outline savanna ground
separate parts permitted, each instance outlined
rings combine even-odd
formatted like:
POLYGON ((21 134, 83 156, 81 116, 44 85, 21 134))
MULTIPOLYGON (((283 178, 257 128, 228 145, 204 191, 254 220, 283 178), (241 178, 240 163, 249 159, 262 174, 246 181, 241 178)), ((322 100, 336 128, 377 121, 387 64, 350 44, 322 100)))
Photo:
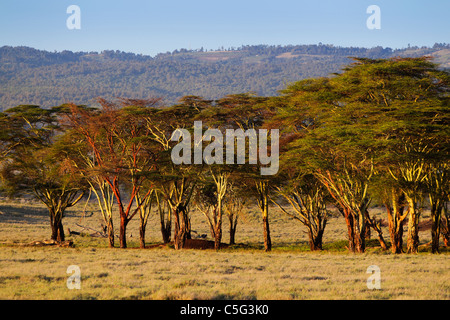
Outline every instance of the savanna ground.
MULTIPOLYGON (((4 200, 0 202, 0 299, 270 299, 436 299, 441 300, 450 298, 450 276, 449 251, 445 247, 440 254, 431 254, 427 244, 431 238, 429 229, 420 233, 421 245, 419 254, 411 255, 407 254, 397 255, 382 251, 374 233, 365 254, 349 254, 346 249, 346 233, 344 220, 337 215, 330 218, 324 236, 324 251, 310 253, 304 227, 273 208, 270 219, 273 250, 269 254, 263 251, 262 230, 257 208, 249 208, 237 227, 236 245, 217 252, 213 250, 185 249, 178 252, 169 246, 158 246, 148 249, 136 249, 139 243, 138 216, 128 226, 128 249, 107 248, 107 239, 89 236, 93 231, 89 229, 82 229, 79 224, 100 231, 101 217, 93 204, 81 204, 67 212, 63 221, 65 229, 81 232, 81 235, 65 235, 75 243, 73 249, 52 246, 36 247, 22 245, 38 240, 49 239, 50 231, 47 211, 41 204, 24 200, 16 202, 4 200), (69 275, 66 268, 71 265, 78 265, 81 271, 81 290, 69 290, 66 285, 69 275), (367 286, 367 267, 377 265, 381 272, 381 289, 370 290, 367 286)), ((149 245, 161 243, 158 217, 154 214, 148 223, 146 239, 149 245)), ((210 237, 208 227, 203 216, 196 212, 191 213, 192 230, 210 237)), ((381 218, 385 214, 382 207, 376 207, 371 210, 381 218)), ((228 222, 224 219, 224 243, 228 241, 228 222)), ((385 240, 390 241, 386 226, 383 230, 385 240)), ((429 218, 424 211, 423 219, 429 218)))

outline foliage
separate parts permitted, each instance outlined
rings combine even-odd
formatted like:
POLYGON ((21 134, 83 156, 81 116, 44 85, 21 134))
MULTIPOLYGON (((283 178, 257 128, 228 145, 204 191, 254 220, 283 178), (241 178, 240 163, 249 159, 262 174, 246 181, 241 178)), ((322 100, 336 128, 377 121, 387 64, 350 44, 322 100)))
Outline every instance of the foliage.
MULTIPOLYGON (((70 101, 77 104, 94 104, 97 97, 111 99, 118 97, 145 99, 151 96, 165 96, 167 104, 174 104, 181 96, 192 95, 202 96, 208 99, 217 99, 226 95, 252 91, 261 96, 272 96, 292 82, 302 79, 327 76, 350 62, 349 57, 355 56, 375 59, 402 56, 414 56, 433 55, 449 47, 445 44, 437 44, 432 48, 425 47, 421 48, 416 47, 395 50, 380 47, 370 48, 342 47, 318 44, 320 45, 275 46, 259 45, 236 48, 220 49, 212 51, 182 49, 160 54, 154 57, 109 50, 98 52, 50 52, 24 47, 11 47, 5 46, 0 48, 0 106, 3 110, 20 104, 31 103, 47 107, 58 105, 70 101)), ((448 56, 439 60, 443 67, 450 67, 448 56)))
POLYGON ((6 120, 3 129, 2 143, 5 148, 4 158, 1 164, 1 169, 0 173, 4 188, 8 194, 13 195, 28 193, 32 194, 46 205, 49 211, 50 221, 52 232, 51 239, 64 242, 64 233, 62 221, 66 209, 75 205, 83 196, 86 185, 83 177, 73 171, 59 151, 60 128, 58 124, 57 117, 63 112, 63 108, 55 108, 48 110, 32 105, 23 105, 7 110, 2 118, 6 120))
MULTIPOLYGON (((231 199, 254 200, 261 213, 265 250, 270 252, 269 203, 274 201, 285 212, 301 222, 309 232, 311 250, 322 249, 322 239, 328 215, 327 206, 335 206, 345 219, 348 235, 348 249, 353 252, 364 252, 366 247, 365 236, 369 227, 377 231, 382 248, 386 248, 379 223, 369 215, 368 208, 374 198, 384 203, 388 214, 392 251, 401 254, 403 223, 408 219, 408 252, 418 252, 418 228, 423 199, 428 198, 431 205, 433 252, 438 252, 440 228, 447 231, 448 177, 450 134, 449 129, 450 75, 425 57, 380 59, 357 58, 341 72, 330 77, 301 80, 286 87, 279 96, 263 97, 253 92, 226 95, 215 100, 192 95, 185 96, 169 107, 162 106, 160 98, 140 99, 98 99, 99 108, 68 104, 48 109, 32 105, 20 105, 0 115, 0 151, 4 184, 12 192, 30 190, 49 207, 51 217, 62 217, 65 208, 74 205, 88 185, 97 198, 107 224, 113 213, 113 197, 120 217, 120 247, 126 247, 126 225, 138 213, 141 223, 141 246, 145 246, 145 229, 152 206, 156 202, 159 212, 164 242, 169 241, 173 223, 175 249, 181 249, 190 235, 190 208, 194 202, 203 209, 210 223, 216 249, 220 248, 222 233, 222 211, 241 210, 227 205, 231 199), (196 146, 194 121, 202 121, 201 135, 203 152, 208 148, 225 156, 226 152, 213 147, 217 141, 205 138, 205 129, 213 129, 221 135, 231 129, 255 132, 260 129, 280 129, 281 135, 273 147, 281 150, 281 170, 275 175, 261 175, 262 161, 251 162, 246 151, 251 139, 232 139, 233 150, 245 146, 245 163, 214 163, 173 163, 172 152, 180 149, 178 143, 188 137, 174 137, 174 132, 194 133, 194 139, 183 141, 191 150, 196 146), (286 201, 295 214, 285 208, 286 201), (285 202, 278 201, 277 197, 283 197, 285 202)), ((102 54, 120 65, 120 61, 149 62, 168 59, 175 64, 182 55, 194 60, 206 52, 181 52, 151 59, 109 52, 102 54)), ((225 53, 236 55, 265 49, 281 56, 283 48, 260 48, 246 47, 225 53)), ((228 212, 230 220, 235 232, 236 214, 228 212)), ((319 46, 318 50, 323 53, 334 48, 319 46)), ((288 52, 295 53, 302 48, 291 47, 288 52)), ((55 237, 62 226, 58 218, 55 237)), ((69 57, 77 60, 82 54, 69 57)))

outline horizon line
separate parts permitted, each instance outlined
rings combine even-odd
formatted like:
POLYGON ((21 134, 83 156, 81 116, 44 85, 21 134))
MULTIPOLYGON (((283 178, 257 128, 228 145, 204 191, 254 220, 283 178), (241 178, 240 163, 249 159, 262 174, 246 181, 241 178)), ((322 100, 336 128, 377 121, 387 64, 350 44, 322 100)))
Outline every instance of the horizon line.
POLYGON ((270 44, 242 45, 238 47, 232 46, 226 48, 222 46, 216 49, 209 49, 204 47, 193 49, 184 48, 180 47, 171 51, 159 52, 154 55, 129 51, 125 51, 117 49, 104 49, 100 51, 75 51, 66 49, 60 50, 56 50, 38 48, 26 45, 1 45, 0 50, 6 47, 13 48, 28 48, 40 51, 43 51, 51 53, 61 53, 65 51, 76 53, 102 54, 104 52, 111 51, 121 53, 139 55, 137 56, 155 57, 161 54, 165 54, 169 53, 172 54, 176 51, 185 50, 188 52, 198 52, 203 49, 205 53, 210 52, 221 52, 244 51, 246 47, 256 47, 260 46, 273 47, 287 47, 310 46, 315 46, 332 47, 340 49, 346 48, 365 49, 369 50, 380 47, 383 49, 389 49, 393 51, 401 51, 409 49, 421 49, 425 48, 430 49, 437 45, 446 47, 450 47, 450 43, 443 42, 439 43, 436 42, 433 46, 423 45, 422 46, 409 44, 407 47, 397 48, 393 48, 388 46, 376 45, 371 47, 359 46, 345 46, 330 44, 324 44, 320 41, 319 43, 301 44, 288 44, 284 45, 280 44, 276 45, 270 44))

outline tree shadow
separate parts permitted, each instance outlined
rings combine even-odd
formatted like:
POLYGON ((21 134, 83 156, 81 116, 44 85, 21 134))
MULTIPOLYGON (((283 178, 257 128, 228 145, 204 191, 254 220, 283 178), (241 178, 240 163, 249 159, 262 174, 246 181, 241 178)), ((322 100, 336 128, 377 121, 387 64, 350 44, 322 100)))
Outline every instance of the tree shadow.
POLYGON ((14 224, 18 223, 37 224, 42 224, 47 222, 49 218, 48 210, 44 207, 39 207, 31 205, 23 204, 8 204, 0 203, 0 223, 9 223, 14 224))

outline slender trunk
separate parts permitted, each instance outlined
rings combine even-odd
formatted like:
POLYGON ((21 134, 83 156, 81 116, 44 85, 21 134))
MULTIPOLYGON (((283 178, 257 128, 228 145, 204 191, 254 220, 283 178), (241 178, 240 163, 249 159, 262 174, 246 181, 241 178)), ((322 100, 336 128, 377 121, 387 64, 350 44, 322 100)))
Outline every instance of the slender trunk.
POLYGON ((120 227, 119 234, 120 248, 127 248, 126 235, 126 228, 128 221, 124 215, 121 215, 120 220, 120 227))
POLYGON ((49 212, 51 231, 51 239, 56 241, 58 232, 58 228, 57 223, 55 220, 55 216, 54 212, 52 208, 49 208, 49 212))
POLYGON ((216 210, 217 216, 217 218, 215 228, 215 250, 219 250, 222 238, 222 200, 219 196, 216 210))
POLYGON ((165 244, 170 242, 171 236, 171 223, 167 223, 167 224, 162 223, 161 226, 161 232, 164 245, 165 244))
POLYGON ((263 181, 261 182, 257 182, 256 184, 258 192, 258 205, 260 209, 262 214, 263 226, 264 246, 266 252, 271 251, 272 246, 270 234, 269 217, 269 186, 267 181, 263 181))
POLYGON ((384 251, 388 249, 388 247, 384 239, 382 232, 381 223, 376 223, 378 222, 374 219, 376 218, 371 218, 368 211, 366 209, 366 222, 367 220, 366 229, 366 235, 368 234, 367 230, 373 229, 376 231, 380 245, 384 251))
POLYGON ((183 210, 183 214, 184 218, 183 218, 185 222, 185 229, 186 239, 192 239, 191 232, 191 223, 189 215, 187 210, 183 210))
POLYGON ((230 245, 234 245, 236 242, 235 243, 235 238, 236 228, 230 225, 229 236, 230 238, 229 243, 230 245))
POLYGON ((219 250, 220 248, 221 241, 222 237, 222 229, 221 222, 220 224, 216 226, 215 233, 214 244, 215 250, 219 250))
POLYGON ((316 234, 311 230, 313 229, 308 229, 309 243, 310 250, 313 251, 322 250, 323 234, 323 230, 321 230, 316 234))
POLYGON ((360 253, 364 253, 365 249, 365 232, 366 226, 365 222, 364 213, 358 213, 354 215, 354 225, 355 233, 354 231, 355 237, 355 242, 356 246, 355 248, 356 252, 360 253))
POLYGON ((176 250, 182 249, 184 246, 187 237, 186 230, 186 223, 185 219, 186 215, 181 205, 177 205, 175 208, 174 213, 175 220, 174 225, 174 245, 176 250))
POLYGON ((439 242, 440 232, 441 218, 442 208, 438 200, 431 205, 431 214, 432 224, 431 228, 432 242, 432 253, 439 253, 439 242))
POLYGON ((216 236, 214 235, 216 234, 215 225, 213 223, 208 221, 209 226, 210 230, 210 231, 211 236, 214 240, 216 236))
POLYGON ((342 214, 343 215, 346 222, 347 227, 348 239, 348 250, 351 252, 356 252, 356 247, 354 229, 354 224, 353 217, 350 212, 351 211, 347 208, 342 208, 338 207, 339 210, 342 214))
POLYGON ((268 210, 268 206, 266 206, 265 212, 263 216, 263 225, 264 231, 263 229, 264 237, 264 244, 265 250, 266 252, 271 251, 272 245, 271 240, 269 223, 268 210))
POLYGON ((107 223, 107 230, 109 245, 110 248, 114 248, 115 240, 114 231, 112 215, 111 217, 110 215, 109 220, 107 223))
POLYGON ((413 198, 407 197, 409 208, 408 232, 407 247, 407 253, 418 253, 419 237, 418 222, 419 224, 420 211, 417 202, 413 198))
POLYGON ((314 240, 314 246, 315 250, 322 250, 323 248, 323 236, 327 223, 327 219, 326 214, 323 218, 323 219, 319 217, 319 221, 317 225, 317 229, 315 233, 314 240))
POLYGON ((377 232, 377 234, 380 245, 383 250, 388 250, 388 247, 385 241, 381 231, 379 232, 377 232))
POLYGON ((389 219, 389 228, 391 243, 391 252, 395 254, 399 254, 403 253, 403 223, 397 224, 392 220, 394 219, 389 219))
POLYGON ((391 252, 395 254, 399 254, 403 253, 403 219, 402 219, 404 208, 400 203, 403 202, 402 198, 398 198, 392 203, 392 207, 389 203, 384 203, 387 211, 389 231, 391 243, 391 252))
POLYGON ((62 218, 62 213, 60 212, 55 212, 55 209, 51 208, 49 208, 50 219, 51 229, 51 239, 55 241, 60 242, 65 241, 65 234, 63 229, 62 218))
POLYGON ((419 236, 418 233, 418 225, 419 215, 415 214, 411 214, 409 218, 408 225, 408 230, 407 249, 407 253, 418 253, 419 236))
POLYGON ((63 228, 62 222, 60 220, 58 221, 54 221, 53 225, 51 226, 52 230, 52 232, 51 239, 56 241, 59 242, 65 241, 65 234, 63 228))
POLYGON ((174 215, 174 248, 177 250, 182 248, 182 242, 181 244, 179 240, 180 238, 181 229, 180 226, 180 217, 177 208, 174 208, 173 217, 174 215))
POLYGON ((371 227, 366 227, 365 232, 365 236, 364 234, 365 239, 370 240, 371 238, 371 227))
POLYGON ((140 248, 143 249, 145 248, 145 238, 146 226, 141 222, 139 230, 140 240, 140 248))
POLYGON ((450 223, 447 208, 447 204, 444 204, 443 209, 444 212, 443 213, 441 221, 441 232, 443 240, 445 246, 448 247, 450 243, 450 223))
POLYGON ((161 204, 161 202, 157 191, 155 194, 158 207, 158 209, 160 220, 160 228, 162 236, 163 242, 165 244, 170 242, 171 236, 172 219, 171 210, 166 207, 166 204, 161 204), (166 218, 166 213, 167 215, 167 221, 166 218))
POLYGON ((399 254, 403 253, 403 226, 400 226, 399 231, 400 232, 394 232, 394 229, 390 230, 391 246, 391 252, 395 254, 399 254))
POLYGON ((58 233, 57 240, 58 242, 62 242, 65 241, 65 235, 63 226, 62 221, 63 220, 60 220, 58 226, 58 233))
POLYGON ((348 235, 348 242, 349 240, 348 249, 349 251, 355 253, 357 252, 362 254, 365 250, 365 230, 366 226, 364 217, 359 214, 357 215, 352 213, 350 208, 343 208, 342 212, 344 216, 346 222, 348 235))
POLYGON ((230 245, 234 245, 235 243, 235 236, 237 224, 237 217, 235 218, 234 219, 233 215, 229 215, 230 228, 229 231, 230 239, 229 243, 230 245))

